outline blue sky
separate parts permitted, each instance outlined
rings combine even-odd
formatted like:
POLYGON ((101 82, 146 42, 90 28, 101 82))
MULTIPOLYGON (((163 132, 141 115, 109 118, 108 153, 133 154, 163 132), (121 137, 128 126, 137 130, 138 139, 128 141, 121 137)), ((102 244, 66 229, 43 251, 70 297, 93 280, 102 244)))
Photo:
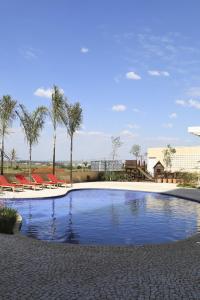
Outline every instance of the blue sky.
MULTIPOLYGON (((69 1, 65 0, 5 1, 0 0, 0 36, 1 40, 0 55, 0 95, 9 94, 32 110, 39 105, 49 105, 50 101, 48 97, 53 84, 57 84, 64 92, 71 102, 80 101, 84 111, 84 124, 75 139, 75 159, 109 158, 111 151, 111 136, 121 136, 123 144, 119 152, 119 158, 130 158, 129 150, 134 143, 141 144, 144 153, 147 147, 163 146, 169 143, 173 145, 199 145, 198 138, 187 134, 187 126, 200 126, 200 42, 199 19, 200 1, 174 0, 163 1, 157 0, 133 0, 117 1, 77 0, 69 1)), ((33 159, 51 159, 52 127, 48 120, 38 145, 33 149, 33 159)), ((12 134, 7 138, 7 152, 14 146, 20 158, 27 158, 27 149, 18 121, 13 124, 12 134)), ((64 128, 58 128, 57 159, 63 160, 68 158, 69 145, 64 128)))

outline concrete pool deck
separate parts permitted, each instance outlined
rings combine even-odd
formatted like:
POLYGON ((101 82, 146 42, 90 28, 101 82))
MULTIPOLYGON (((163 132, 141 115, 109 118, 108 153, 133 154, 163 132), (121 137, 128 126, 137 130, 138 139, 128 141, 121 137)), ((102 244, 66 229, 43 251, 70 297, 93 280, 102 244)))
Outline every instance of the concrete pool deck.
MULTIPOLYGON (((0 234, 0 299, 64 299, 92 299, 120 299, 124 300, 145 299, 200 299, 200 233, 186 240, 166 244, 138 246, 93 246, 62 244, 56 244, 40 241, 25 237, 19 234, 15 235, 6 235, 0 234)), ((196 189, 189 189, 177 188, 174 184, 99 182, 95 183, 74 184, 73 189, 88 188, 111 188, 165 193, 182 197, 186 197, 196 200, 200 200, 200 191, 196 189)), ((7 192, 1 198, 11 198, 11 194, 15 198, 31 198, 38 192, 39 197, 49 196, 59 196, 71 189, 61 188, 57 190, 29 191, 15 193, 7 192)))
POLYGON ((22 192, 18 192, 4 191, 0 195, 0 199, 25 198, 38 198, 59 197, 65 195, 67 192, 78 189, 96 189, 100 188, 111 189, 122 189, 134 191, 154 192, 159 193, 163 193, 180 197, 187 198, 193 200, 200 201, 200 189, 188 188, 177 187, 176 184, 161 183, 143 182, 112 182, 95 182, 77 183, 73 184, 73 188, 69 187, 68 188, 62 187, 54 189, 47 188, 40 190, 33 190, 27 189, 22 192))

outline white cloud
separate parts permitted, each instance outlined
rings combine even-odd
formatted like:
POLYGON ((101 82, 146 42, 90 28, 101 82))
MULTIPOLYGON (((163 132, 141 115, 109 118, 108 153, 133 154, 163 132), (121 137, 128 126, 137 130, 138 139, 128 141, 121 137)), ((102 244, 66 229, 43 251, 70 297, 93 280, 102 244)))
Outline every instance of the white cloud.
POLYGON ((121 136, 130 137, 128 138, 133 138, 138 137, 138 134, 136 134, 128 130, 123 130, 120 134, 121 136))
POLYGON ((51 98, 52 94, 52 89, 48 88, 49 89, 39 88, 34 92, 34 96, 35 95, 39 97, 47 98, 51 98))
POLYGON ((193 107, 197 109, 200 109, 200 101, 195 100, 191 99, 189 100, 188 101, 188 105, 191 107, 193 107))
POLYGON ((105 137, 109 137, 112 135, 99 131, 90 131, 80 130, 76 132, 76 134, 84 136, 98 136, 105 137))
POLYGON ((177 113, 174 112, 170 114, 169 117, 170 119, 174 119, 177 118, 177 113))
POLYGON ((169 77, 170 76, 169 72, 165 71, 153 70, 149 70, 148 73, 149 75, 154 76, 162 76, 169 77))
MULTIPOLYGON (((35 96, 46 98, 51 98, 53 91, 53 89, 52 88, 48 88, 46 89, 42 87, 37 89, 36 90, 34 93, 35 96)), ((59 89, 59 91, 63 94, 64 94, 64 90, 63 89, 59 89)))
POLYGON ((187 92, 187 94, 191 97, 200 97, 200 87, 191 87, 187 92))
POLYGON ((133 108, 133 112, 138 113, 141 111, 137 108, 133 108))
POLYGON ((88 135, 102 136, 106 136, 104 135, 106 134, 100 131, 88 131, 88 135))
POLYGON ((156 70, 150 70, 148 71, 149 75, 154 76, 160 76, 160 72, 156 70))
POLYGON ((176 137, 159 136, 158 136, 156 137, 148 137, 147 136, 146 141, 154 141, 152 142, 157 141, 167 143, 167 142, 171 143, 178 142, 180 139, 176 137))
POLYGON ((141 78, 141 76, 140 76, 134 72, 132 71, 126 73, 126 78, 130 80, 140 80, 141 78))
POLYGON ((170 76, 170 73, 166 71, 163 71, 162 70, 161 75, 168 77, 170 76))
POLYGON ((187 105, 185 100, 176 100, 176 104, 182 106, 186 106, 187 105))
POLYGON ((138 129, 141 127, 136 124, 127 124, 126 126, 130 129, 138 129))
POLYGON ((196 109, 200 109, 200 101, 192 99, 188 99, 190 100, 176 100, 176 104, 186 107, 192 107, 196 109))
POLYGON ((26 58, 26 59, 31 60, 39 58, 38 57, 38 53, 41 52, 31 47, 26 47, 24 48, 20 48, 19 50, 20 54, 26 58))
POLYGON ((165 128, 172 128, 173 126, 173 124, 171 123, 165 123, 161 125, 165 128))
POLYGON ((122 76, 121 75, 117 75, 114 77, 114 81, 117 83, 119 83, 122 76))
POLYGON ((82 47, 80 50, 80 52, 84 54, 89 52, 89 49, 85 47, 82 47))
POLYGON ((113 105, 112 109, 113 111, 122 112, 126 110, 127 108, 125 105, 121 104, 116 104, 118 105, 113 105))

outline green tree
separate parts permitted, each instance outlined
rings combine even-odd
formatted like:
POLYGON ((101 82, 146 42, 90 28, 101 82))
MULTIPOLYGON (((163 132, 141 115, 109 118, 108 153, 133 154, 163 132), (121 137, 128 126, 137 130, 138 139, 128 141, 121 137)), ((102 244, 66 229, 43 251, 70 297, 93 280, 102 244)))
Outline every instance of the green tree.
POLYGON ((18 109, 16 112, 20 120, 22 128, 23 128, 25 135, 29 148, 29 180, 31 180, 31 172, 32 152, 32 146, 38 143, 38 138, 39 140, 40 133, 44 126, 44 121, 48 111, 46 107, 42 106, 39 107, 35 109, 32 113, 28 112, 24 105, 21 104, 19 105, 20 111, 18 109))
POLYGON ((56 135, 57 125, 61 123, 62 123, 61 112, 62 114, 64 103, 63 94, 60 90, 55 84, 53 87, 53 89, 51 101, 51 106, 49 110, 50 117, 52 121, 53 129, 53 174, 55 174, 55 168, 56 150, 56 135))
POLYGON ((121 141, 120 136, 114 137, 112 135, 111 139, 112 147, 112 160, 116 160, 115 159, 117 155, 117 152, 122 145, 123 143, 121 141))
POLYGON ((171 147, 169 143, 166 148, 166 149, 163 150, 163 161, 165 165, 165 167, 171 171, 172 165, 172 158, 175 153, 176 153, 176 149, 171 147))
POLYGON ((138 160, 141 150, 141 149, 140 145, 136 144, 134 144, 131 149, 130 152, 134 157, 135 155, 136 160, 138 160))
POLYGON ((73 140, 75 132, 79 129, 82 123, 83 115, 81 106, 79 102, 73 103, 75 104, 70 104, 65 101, 64 107, 62 115, 62 120, 67 129, 67 132, 70 138, 70 181, 72 186, 73 178, 72 177, 73 161, 73 140))
POLYGON ((9 132, 8 130, 12 123, 16 115, 15 113, 15 109, 17 101, 13 100, 10 95, 4 95, 0 100, 0 126, 1 144, 1 175, 3 174, 4 164, 4 145, 5 135, 9 134, 9 132))

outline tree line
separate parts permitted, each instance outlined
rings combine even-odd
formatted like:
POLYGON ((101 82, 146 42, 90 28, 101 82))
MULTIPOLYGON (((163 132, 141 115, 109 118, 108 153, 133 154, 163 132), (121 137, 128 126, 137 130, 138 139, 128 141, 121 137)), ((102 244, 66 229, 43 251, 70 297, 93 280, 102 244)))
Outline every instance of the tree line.
POLYGON ((1 167, 0 172, 3 176, 4 168, 4 158, 5 140, 5 136, 9 134, 9 129, 12 125, 12 123, 16 117, 18 117, 26 139, 28 145, 29 159, 29 178, 31 178, 32 153, 32 149, 34 145, 38 144, 40 135, 42 130, 44 126, 46 117, 49 117, 52 123, 53 129, 52 173, 55 174, 56 154, 56 138, 57 126, 61 124, 65 126, 67 134, 70 138, 70 181, 72 184, 72 175, 73 153, 73 140, 75 132, 79 129, 82 123, 83 115, 82 107, 79 102, 73 103, 69 103, 68 99, 64 95, 56 85, 54 85, 52 90, 51 103, 50 107, 40 106, 31 112, 22 104, 20 104, 9 95, 4 95, 0 100, 0 129, 1 147, 0 151, 1 159, 1 167))

